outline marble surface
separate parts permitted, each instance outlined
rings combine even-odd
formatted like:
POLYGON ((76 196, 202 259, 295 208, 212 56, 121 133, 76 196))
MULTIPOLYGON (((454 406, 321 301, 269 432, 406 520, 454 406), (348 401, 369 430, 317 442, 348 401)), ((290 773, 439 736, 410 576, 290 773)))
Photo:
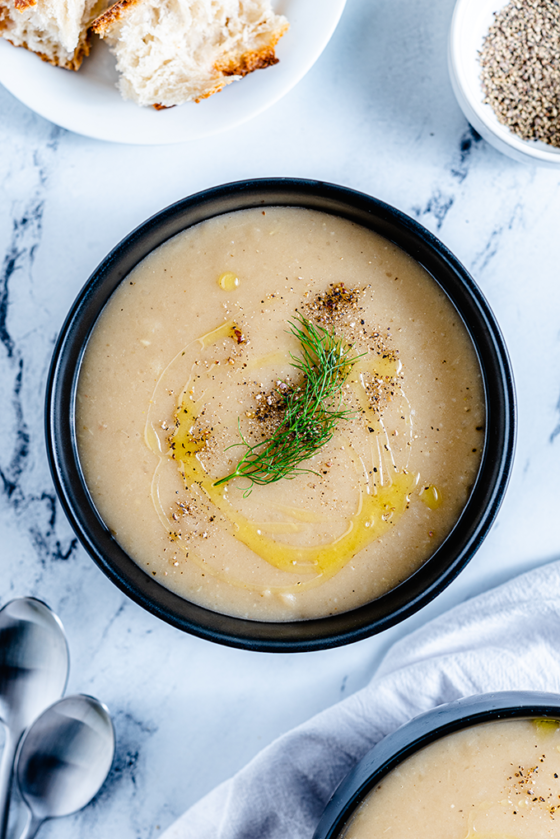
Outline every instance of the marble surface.
POLYGON ((453 97, 446 69, 446 39, 453 3, 449 0, 350 0, 334 37, 315 67, 289 95, 253 121, 212 138, 164 148, 105 144, 66 132, 36 116, 0 87, 0 344, 0 601, 31 594, 47 601, 59 613, 68 633, 72 659, 69 692, 88 692, 107 702, 115 718, 119 751, 108 782, 94 803, 80 814, 45 825, 42 838, 112 836, 122 839, 153 839, 189 805, 238 769, 273 738, 364 685, 393 640, 451 606, 514 575, 560 556, 560 303, 559 262, 560 172, 516 163, 500 155, 471 131, 453 97), (382 635, 345 648, 304 655, 257 654, 217 646, 174 630, 131 603, 101 573, 78 544, 56 500, 46 460, 43 436, 43 391, 52 348, 64 316, 79 289, 108 250, 141 221, 168 204, 198 190, 227 181, 258 176, 300 176, 331 181, 371 193, 415 217, 444 241, 472 272, 496 313, 511 353, 520 405, 517 455, 509 490, 493 530, 464 573, 430 607, 382 635))

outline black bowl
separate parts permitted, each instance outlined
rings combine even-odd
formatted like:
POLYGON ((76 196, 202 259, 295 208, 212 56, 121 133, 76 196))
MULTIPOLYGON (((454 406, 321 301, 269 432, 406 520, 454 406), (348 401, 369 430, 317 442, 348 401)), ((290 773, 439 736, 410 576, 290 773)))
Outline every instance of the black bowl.
POLYGON ((332 184, 296 179, 265 179, 229 184, 204 191, 166 208, 132 232, 106 257, 82 289, 63 326, 54 351, 46 392, 46 435, 48 456, 57 493, 71 524, 88 553, 114 583, 139 604, 167 622, 183 630, 220 643, 260 651, 305 651, 332 647, 362 639, 399 622, 429 602, 450 583, 471 558, 487 534, 501 503, 511 471, 515 437, 515 396, 511 369, 503 338, 486 300, 466 270, 438 239, 411 218, 372 197, 332 184), (480 363, 486 402, 486 430, 480 470, 468 501, 453 531, 421 568, 394 589, 370 603, 344 614, 304 621, 269 623, 229 617, 200 607, 167 590, 145 573, 118 545, 98 515, 84 480, 77 452, 74 415, 78 376, 85 346, 101 312, 115 288, 144 257, 172 236, 206 219, 236 210, 273 205, 303 207, 338 215, 377 232, 400 247, 422 265, 445 292, 462 319, 472 339, 480 363))
POLYGON ((536 692, 512 692, 491 693, 462 699, 433 709, 413 719, 382 740, 364 757, 339 785, 326 807, 312 839, 335 839, 364 798, 388 773, 413 754, 436 740, 465 728, 485 722, 518 718, 549 718, 560 719, 560 695, 536 692))

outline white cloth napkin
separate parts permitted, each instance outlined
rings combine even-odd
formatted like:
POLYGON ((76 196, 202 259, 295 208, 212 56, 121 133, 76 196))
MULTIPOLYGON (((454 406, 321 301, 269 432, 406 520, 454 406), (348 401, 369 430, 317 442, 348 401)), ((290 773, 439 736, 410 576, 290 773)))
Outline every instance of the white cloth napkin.
POLYGON ((492 691, 523 689, 560 692, 560 561, 522 575, 502 586, 462 604, 393 645, 368 686, 275 741, 232 778, 219 786, 180 817, 164 834, 161 839, 311 839, 322 812, 334 789, 359 759, 381 739, 414 716, 437 705, 465 696, 492 691))

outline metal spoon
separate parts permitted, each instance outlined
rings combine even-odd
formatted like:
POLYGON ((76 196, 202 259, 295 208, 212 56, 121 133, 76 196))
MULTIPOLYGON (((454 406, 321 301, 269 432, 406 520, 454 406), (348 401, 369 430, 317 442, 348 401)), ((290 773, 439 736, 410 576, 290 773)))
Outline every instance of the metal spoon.
POLYGON ((7 826, 12 773, 16 749, 23 733, 38 715, 63 693, 66 685, 69 663, 68 649, 62 625, 57 616, 42 602, 33 598, 22 598, 11 601, 0 610, 0 720, 6 725, 6 736, 0 769, 0 839, 4 839, 7 826))
POLYGON ((115 746, 114 730, 107 708, 94 698, 84 695, 76 695, 59 700, 44 712, 30 728, 22 741, 17 760, 17 779, 21 793, 31 812, 30 819, 20 839, 32 839, 43 822, 50 818, 68 815, 86 806, 102 786, 112 764, 115 746))

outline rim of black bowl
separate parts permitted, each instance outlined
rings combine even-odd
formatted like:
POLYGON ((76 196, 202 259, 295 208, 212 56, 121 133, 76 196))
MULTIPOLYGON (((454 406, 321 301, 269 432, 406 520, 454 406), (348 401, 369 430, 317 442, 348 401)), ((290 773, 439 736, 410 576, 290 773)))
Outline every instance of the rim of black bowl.
POLYGON ((487 534, 501 504, 511 472, 515 442, 515 395, 511 367, 502 335, 487 301, 465 268, 435 236, 402 212, 366 194, 325 182, 285 178, 233 182, 197 193, 162 210, 125 237, 99 265, 78 295, 62 327, 54 352, 47 381, 45 418, 47 454, 57 494, 72 527, 88 553, 109 578, 134 601, 167 622, 187 632, 223 644, 257 651, 302 652, 327 648, 360 640, 396 624, 428 603, 451 582, 472 557, 487 534), (149 576, 123 551, 99 517, 84 481, 77 452, 74 413, 78 375, 85 347, 98 317, 115 288, 146 255, 174 235, 203 220, 229 212, 263 206, 295 206, 327 212, 372 229, 400 247, 424 267, 453 303, 471 336, 482 371, 486 404, 486 427, 481 464, 467 504, 451 533, 424 565, 401 584, 376 600, 349 612, 311 620, 269 623, 226 616, 203 608, 166 589, 149 576))
POLYGON ((367 753, 341 782, 327 804, 312 839, 336 839, 356 809, 372 789, 391 771, 408 757, 437 740, 462 729, 486 722, 519 718, 547 718, 560 719, 560 695, 541 692, 519 691, 504 691, 468 697, 432 709, 414 718, 386 737, 367 753))

